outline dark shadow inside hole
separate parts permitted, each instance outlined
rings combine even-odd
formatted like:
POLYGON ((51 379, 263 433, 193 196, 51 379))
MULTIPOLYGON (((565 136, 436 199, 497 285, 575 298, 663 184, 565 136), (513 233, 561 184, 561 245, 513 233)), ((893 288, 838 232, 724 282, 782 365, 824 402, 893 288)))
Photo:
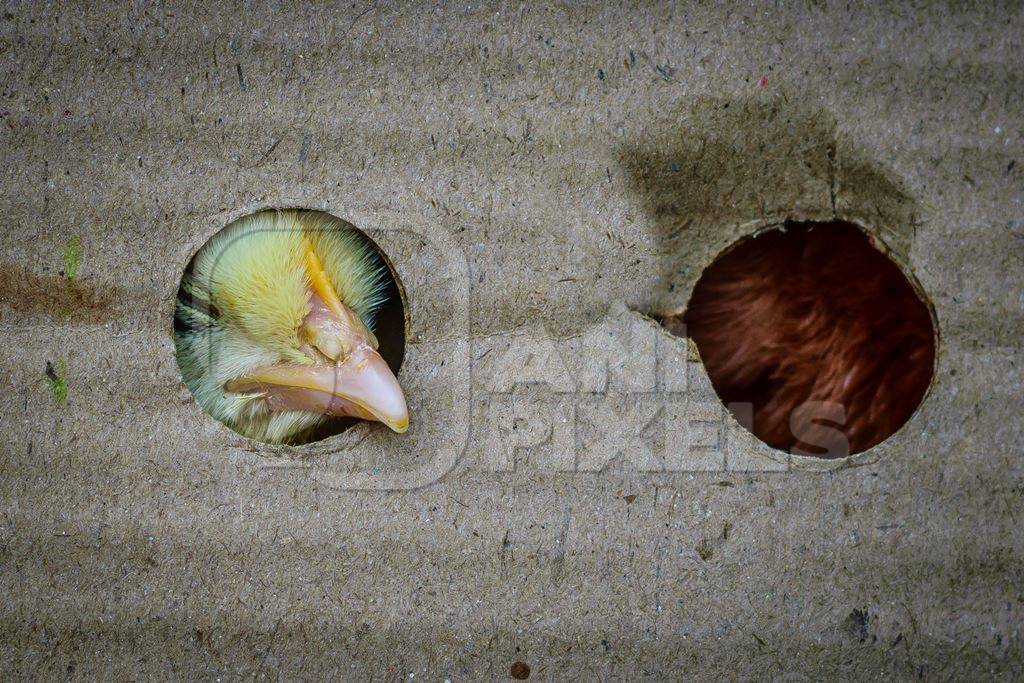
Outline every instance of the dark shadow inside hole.
MULTIPOLYGON (((701 275, 683 317, 686 333, 695 341, 710 379, 720 398, 759 439, 776 448, 805 455, 840 457, 868 449, 894 434, 914 413, 931 382, 935 356, 935 331, 931 312, 903 271, 854 224, 835 221, 814 223, 788 222, 782 230, 772 230, 739 242, 719 256, 701 275)), ((679 333, 677 319, 664 322, 679 333)))

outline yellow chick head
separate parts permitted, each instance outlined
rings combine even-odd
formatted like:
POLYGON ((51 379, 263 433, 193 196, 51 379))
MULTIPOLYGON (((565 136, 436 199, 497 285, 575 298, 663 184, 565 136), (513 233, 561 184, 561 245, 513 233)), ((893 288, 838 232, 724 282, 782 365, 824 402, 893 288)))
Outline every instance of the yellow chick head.
POLYGON ((397 379, 377 350, 379 344, 372 331, 374 314, 387 297, 386 269, 363 237, 342 222, 322 214, 294 211, 264 211, 238 220, 216 235, 199 251, 183 279, 177 302, 174 337, 184 381, 205 411, 245 436, 272 443, 288 442, 332 416, 347 416, 382 422, 398 433, 406 431, 409 421, 406 400, 397 379))

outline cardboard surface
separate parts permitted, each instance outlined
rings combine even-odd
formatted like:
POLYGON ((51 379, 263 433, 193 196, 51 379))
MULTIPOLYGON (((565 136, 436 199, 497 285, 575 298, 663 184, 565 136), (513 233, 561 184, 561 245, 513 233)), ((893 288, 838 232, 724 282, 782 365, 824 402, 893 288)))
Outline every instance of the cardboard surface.
POLYGON ((1021 8, 803 3, 788 6, 413 4, 372 2, 322 7, 9 4, 0 15, 2 210, 0 460, 0 669, 5 677, 333 677, 450 680, 505 677, 522 660, 535 678, 753 677, 1020 677, 1024 574, 1021 332, 1024 321, 1024 135, 1021 8), (829 464, 772 452, 721 413, 694 350, 641 315, 679 312, 704 266, 735 239, 788 218, 830 218, 859 220, 917 278, 936 312, 940 351, 933 385, 917 415, 889 441, 848 461, 829 464), (329 210, 366 231, 388 252, 408 293, 411 326, 402 373, 414 425, 403 437, 364 425, 302 449, 271 448, 243 440, 202 413, 179 379, 170 333, 180 272, 196 249, 231 219, 269 205, 329 210), (74 235, 82 246, 76 278, 69 280, 65 256, 74 235), (632 348, 630 373, 615 364, 632 348))

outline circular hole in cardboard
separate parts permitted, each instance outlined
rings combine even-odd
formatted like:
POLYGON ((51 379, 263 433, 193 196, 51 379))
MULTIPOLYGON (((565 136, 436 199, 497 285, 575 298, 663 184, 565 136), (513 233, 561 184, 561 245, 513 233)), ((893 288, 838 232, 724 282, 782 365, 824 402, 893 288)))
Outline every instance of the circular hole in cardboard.
POLYGON ((795 222, 742 239, 725 250, 701 273, 683 317, 687 335, 695 342, 714 389, 739 422, 767 445, 796 454, 828 458, 843 457, 867 450, 888 438, 904 425, 921 403, 932 380, 936 353, 936 329, 931 309, 917 283, 858 225, 842 221, 825 222, 795 222))
MULTIPOLYGON (((374 316, 372 330, 379 343, 378 351, 397 378, 404 359, 409 322, 405 291, 394 265, 384 250, 369 235, 345 220, 322 211, 305 209, 279 209, 271 208, 249 214, 230 223, 204 243, 193 255, 184 270, 179 288, 174 325, 174 339, 178 354, 178 364, 184 378, 185 372, 182 366, 182 334, 190 330, 190 324, 182 314, 183 305, 196 306, 203 314, 217 318, 220 313, 215 304, 204 306, 189 289, 189 282, 194 270, 197 256, 219 235, 240 221, 263 212, 287 211, 302 219, 310 218, 321 219, 327 223, 327 228, 350 232, 360 242, 369 248, 368 252, 384 276, 384 297, 374 316)), ((359 419, 330 417, 313 427, 297 434, 285 444, 295 446, 316 442, 341 433, 360 423, 359 419)), ((193 385, 186 380, 186 384, 206 413, 213 415, 199 398, 193 385)), ((232 425, 222 421, 227 426, 233 429, 232 425)), ((216 347, 210 351, 216 353, 216 347)))

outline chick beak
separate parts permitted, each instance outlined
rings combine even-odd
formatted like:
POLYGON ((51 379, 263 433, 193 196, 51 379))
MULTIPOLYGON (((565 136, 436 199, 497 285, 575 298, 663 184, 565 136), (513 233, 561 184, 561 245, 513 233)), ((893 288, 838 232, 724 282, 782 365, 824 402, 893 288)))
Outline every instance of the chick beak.
POLYGON ((304 353, 313 359, 312 364, 281 364, 265 367, 226 383, 228 392, 262 392, 272 411, 305 410, 335 416, 347 416, 382 422, 397 433, 406 432, 409 424, 407 403, 396 377, 379 353, 377 339, 355 314, 338 297, 309 242, 305 240, 305 256, 310 285, 310 310, 300 326, 299 335, 304 353))

